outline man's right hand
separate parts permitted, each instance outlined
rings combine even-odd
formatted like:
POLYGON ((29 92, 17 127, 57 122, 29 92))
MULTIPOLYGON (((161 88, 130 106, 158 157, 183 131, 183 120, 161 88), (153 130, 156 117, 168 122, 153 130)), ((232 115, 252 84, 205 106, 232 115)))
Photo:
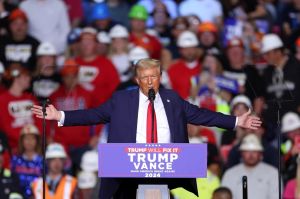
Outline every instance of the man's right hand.
MULTIPOLYGON (((59 121, 61 118, 61 112, 56 109, 53 105, 50 105, 46 107, 46 115, 45 119, 50 120, 54 120, 59 121)), ((39 118, 43 118, 42 106, 34 105, 33 106, 31 109, 32 113, 37 117, 39 118)))

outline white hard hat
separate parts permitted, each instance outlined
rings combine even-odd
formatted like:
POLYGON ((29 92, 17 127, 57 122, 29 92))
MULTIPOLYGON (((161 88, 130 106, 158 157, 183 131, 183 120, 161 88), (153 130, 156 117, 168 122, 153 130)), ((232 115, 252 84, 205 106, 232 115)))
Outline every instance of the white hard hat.
POLYGON ((266 53, 272 50, 280 48, 284 46, 282 41, 278 35, 271 33, 272 34, 268 34, 264 36, 263 36, 261 44, 262 44, 261 51, 261 53, 266 53))
POLYGON ((81 171, 78 175, 78 187, 81 189, 89 189, 94 188, 97 182, 97 177, 95 173, 93 172, 85 171, 81 171))
POLYGON ((147 50, 144 49, 144 48, 137 46, 133 48, 129 51, 129 59, 131 62, 135 62, 141 59, 148 58, 149 58, 149 54, 148 54, 147 50))
POLYGON ((4 67, 1 61, 0 63, 0 74, 4 73, 4 67))
POLYGON ((98 155, 97 151, 93 150, 92 151, 88 151, 83 154, 81 161, 81 169, 85 171, 94 172, 98 171, 98 155))
POLYGON ((177 42, 177 46, 183 48, 191 47, 195 47, 198 46, 199 43, 197 37, 194 32, 189 31, 185 31, 181 33, 178 38, 177 42))
POLYGON ((39 131, 35 125, 31 124, 28 124, 24 126, 21 131, 21 135, 25 135, 30 134, 39 135, 39 131))
POLYGON ((67 156, 64 148, 61 144, 57 143, 52 143, 47 146, 46 155, 45 154, 46 158, 46 159, 57 158, 66 158, 67 156))
POLYGON ((20 194, 16 192, 12 192, 9 194, 9 198, 7 199, 23 199, 23 196, 20 194))
POLYGON ((243 138, 242 143, 239 148, 240 151, 263 151, 263 147, 258 137, 254 134, 249 134, 247 135, 243 138))
POLYGON ((250 100, 247 96, 243 95, 237 95, 237 96, 233 98, 230 104, 230 107, 232 111, 233 107, 239 103, 241 103, 245 104, 248 108, 252 109, 252 105, 250 100))
POLYGON ((300 128, 300 119, 298 115, 296 113, 292 112, 289 112, 285 114, 282 119, 282 125, 281 129, 282 133, 286 133, 290 131, 296 130, 296 129, 300 128))
POLYGON ((99 43, 109 44, 111 41, 110 37, 109 36, 106 32, 102 31, 97 34, 97 39, 99 43))
POLYGON ((37 55, 40 56, 47 55, 54 56, 58 53, 57 52, 53 44, 49 42, 45 42, 41 43, 38 47, 37 51, 37 55))
POLYGON ((109 37, 112 38, 128 38, 129 34, 127 29, 125 29, 127 28, 121 25, 114 25, 116 26, 112 27, 109 33, 109 37))

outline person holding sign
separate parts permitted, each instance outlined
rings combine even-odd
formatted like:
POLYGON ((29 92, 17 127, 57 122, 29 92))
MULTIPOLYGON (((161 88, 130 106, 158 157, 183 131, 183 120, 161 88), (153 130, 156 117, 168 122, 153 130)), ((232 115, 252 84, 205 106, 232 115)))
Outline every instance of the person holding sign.
MULTIPOLYGON (((187 123, 196 125, 215 126, 222 128, 232 129, 238 126, 245 128, 256 129, 261 125, 260 119, 254 116, 250 116, 250 110, 246 113, 238 117, 230 116, 200 108, 191 104, 184 100, 174 91, 160 88, 161 73, 162 71, 160 61, 148 58, 139 60, 135 65, 135 72, 138 89, 119 91, 114 93, 112 98, 97 108, 83 110, 69 111, 58 111, 53 105, 49 105, 46 109, 46 119, 58 121, 58 125, 63 126, 69 126, 90 125, 102 123, 110 123, 110 129, 107 142, 113 143, 188 143, 187 123), (153 110, 152 101, 154 105, 154 112, 153 110)), ((137 179, 130 179, 102 178, 99 198, 104 199, 113 197, 118 198, 135 198, 137 186, 142 182, 137 179)), ((170 189, 177 187, 182 187, 193 192, 197 195, 197 190, 195 186, 195 180, 187 179, 146 179, 143 183, 154 182, 158 184, 164 183, 169 185, 170 189)), ((42 106, 34 105, 31 111, 39 118, 43 117, 42 106)))

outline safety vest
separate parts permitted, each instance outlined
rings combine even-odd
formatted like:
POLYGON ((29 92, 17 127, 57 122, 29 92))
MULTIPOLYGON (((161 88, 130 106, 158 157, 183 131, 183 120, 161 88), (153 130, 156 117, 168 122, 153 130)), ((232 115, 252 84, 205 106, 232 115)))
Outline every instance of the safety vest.
MULTIPOLYGON (((46 184, 45 191, 45 195, 46 199, 71 199, 74 192, 77 184, 77 180, 73 177, 68 175, 64 175, 58 184, 58 188, 57 186, 55 193, 53 195, 49 193, 49 191, 47 183, 46 184)), ((43 191, 42 186, 43 188, 43 183, 42 178, 39 178, 33 182, 32 186, 34 197, 36 199, 42 199, 43 197, 43 191)))
POLYGON ((198 197, 194 194, 186 190, 181 187, 174 189, 171 190, 172 195, 177 199, 208 199, 212 198, 213 193, 215 189, 217 189, 220 185, 220 181, 216 175, 212 174, 208 169, 207 174, 207 178, 198 178, 196 179, 198 192, 198 197))

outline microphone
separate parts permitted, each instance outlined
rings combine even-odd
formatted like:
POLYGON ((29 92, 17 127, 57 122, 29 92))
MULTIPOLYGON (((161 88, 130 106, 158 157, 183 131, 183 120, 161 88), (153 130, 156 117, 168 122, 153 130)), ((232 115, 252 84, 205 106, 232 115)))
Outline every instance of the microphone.
POLYGON ((247 176, 243 176, 242 179, 242 185, 243 195, 243 199, 248 199, 248 189, 247 176))
POLYGON ((154 102, 153 104, 155 97, 155 92, 153 88, 150 88, 148 91, 148 98, 151 104, 152 110, 152 117, 151 132, 151 143, 154 143, 154 102))
POLYGON ((150 88, 148 92, 148 98, 150 102, 153 102, 155 99, 155 92, 153 88, 150 88))

